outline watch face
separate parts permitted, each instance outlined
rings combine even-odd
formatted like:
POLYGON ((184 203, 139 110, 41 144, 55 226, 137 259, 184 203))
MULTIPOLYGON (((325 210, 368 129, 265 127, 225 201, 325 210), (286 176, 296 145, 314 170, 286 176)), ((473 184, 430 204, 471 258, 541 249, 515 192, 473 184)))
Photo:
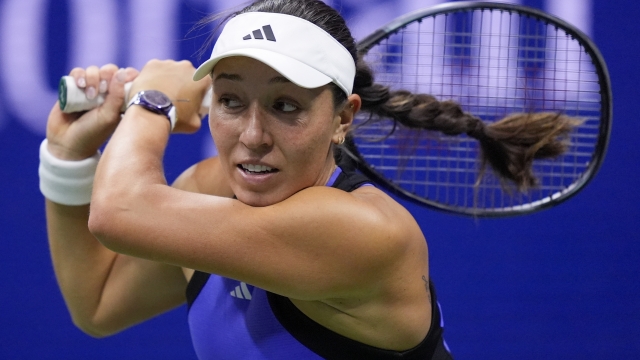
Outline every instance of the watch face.
POLYGON ((158 108, 159 109, 163 109, 168 107, 172 105, 171 101, 166 95, 159 91, 153 90, 146 90, 142 96, 145 102, 158 108))

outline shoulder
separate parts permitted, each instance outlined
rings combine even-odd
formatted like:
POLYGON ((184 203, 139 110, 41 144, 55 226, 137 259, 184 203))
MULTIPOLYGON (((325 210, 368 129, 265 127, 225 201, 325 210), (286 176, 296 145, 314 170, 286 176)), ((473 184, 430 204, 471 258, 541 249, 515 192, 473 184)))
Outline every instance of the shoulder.
POLYGON ((426 242, 422 230, 413 216, 406 208, 380 189, 373 186, 363 186, 350 193, 363 209, 367 209, 374 217, 378 230, 383 232, 393 239, 392 243, 395 248, 399 250, 405 250, 418 247, 420 248, 426 246, 426 242))
POLYGON ((218 157, 212 157, 201 161, 193 165, 186 170, 173 182, 172 187, 182 190, 197 193, 227 197, 233 197, 233 193, 221 168, 220 162, 218 157))
POLYGON ((391 227, 394 228, 405 229, 409 228, 418 229, 418 226, 410 212, 407 209, 384 192, 374 186, 362 186, 353 191, 348 192, 334 188, 326 187, 313 187, 299 193, 300 197, 310 197, 301 201, 308 203, 318 204, 325 203, 343 215, 351 214, 349 217, 360 218, 359 214, 365 215, 378 224, 387 228, 391 227))
POLYGON ((426 246, 425 238, 419 226, 410 212, 399 203, 379 189, 373 186, 363 186, 351 192, 347 192, 335 188, 318 186, 300 191, 280 204, 283 208, 274 212, 278 214, 295 214, 294 218, 299 219, 303 218, 310 219, 312 223, 324 228, 321 233, 326 234, 332 234, 338 239, 349 239, 340 245, 363 255, 368 254, 372 257, 362 256, 362 260, 369 259, 380 265, 388 263, 382 260, 386 258, 392 262, 402 258, 406 255, 426 246))
POLYGON ((374 186, 363 186, 351 192, 351 193, 354 198, 370 207, 390 221, 407 221, 413 223, 417 226, 411 213, 403 206, 383 191, 374 186))

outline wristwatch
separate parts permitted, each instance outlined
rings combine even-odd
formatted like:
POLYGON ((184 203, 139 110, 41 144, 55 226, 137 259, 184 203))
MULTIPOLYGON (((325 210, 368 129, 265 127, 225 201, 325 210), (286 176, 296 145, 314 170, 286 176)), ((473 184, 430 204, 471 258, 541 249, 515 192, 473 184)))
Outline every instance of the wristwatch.
POLYGON ((169 119, 172 129, 174 128, 177 118, 175 108, 168 96, 161 92, 156 90, 145 90, 139 92, 132 98, 127 106, 127 108, 133 105, 138 105, 154 113, 164 115, 169 119))

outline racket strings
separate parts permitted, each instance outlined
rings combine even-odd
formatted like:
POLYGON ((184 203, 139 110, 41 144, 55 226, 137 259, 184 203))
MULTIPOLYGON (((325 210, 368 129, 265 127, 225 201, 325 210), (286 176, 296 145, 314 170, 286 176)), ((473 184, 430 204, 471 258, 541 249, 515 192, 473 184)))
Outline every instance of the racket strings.
POLYGON ((465 135, 447 136, 436 132, 411 129, 387 119, 356 118, 354 137, 359 153, 380 173, 408 192, 450 207, 484 209, 509 209, 551 199, 567 191, 589 168, 599 136, 602 109, 599 78, 592 60, 578 41, 563 30, 543 20, 513 12, 474 10, 432 16, 410 24, 371 48, 365 58, 376 75, 376 82, 388 85, 393 89, 433 95, 440 100, 455 100, 467 112, 487 123, 495 122, 511 114, 548 112, 580 118, 583 122, 567 136, 565 154, 554 159, 534 160, 533 172, 538 179, 538 187, 519 193, 511 184, 502 182, 491 170, 483 171, 478 142, 465 135))

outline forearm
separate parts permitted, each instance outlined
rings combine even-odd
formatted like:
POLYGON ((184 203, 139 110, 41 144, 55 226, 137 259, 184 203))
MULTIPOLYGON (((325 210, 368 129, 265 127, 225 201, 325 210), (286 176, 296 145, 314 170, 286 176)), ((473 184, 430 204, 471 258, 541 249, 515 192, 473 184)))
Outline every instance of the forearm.
POLYGON ((132 195, 150 185, 157 184, 166 185, 163 171, 162 160, 169 136, 169 121, 161 115, 154 114, 139 107, 134 106, 127 111, 120 124, 109 143, 101 159, 94 181, 94 192, 92 198, 92 203, 100 202, 106 198, 113 204, 124 204, 132 195))
MULTIPOLYGON (((89 228, 98 239, 107 245, 122 238, 120 225, 122 217, 135 216, 137 210, 151 206, 148 202, 156 199, 150 199, 154 186, 167 186, 163 171, 162 159, 169 135, 169 123, 167 119, 160 115, 155 114, 133 105, 126 113, 104 152, 95 176, 89 224, 89 228)), ((114 249, 120 253, 123 249, 114 249)))
MULTIPOLYGON (((131 269, 142 269, 141 273, 167 274, 173 278, 175 271, 171 269, 157 268, 153 265, 118 254, 106 248, 89 232, 89 205, 69 206, 67 205, 83 203, 68 193, 86 189, 63 188, 57 192, 45 191, 45 195, 53 196, 58 202, 47 200, 46 210, 50 247, 56 275, 64 297, 75 324, 84 331, 95 336, 107 335, 130 325, 140 320, 140 315, 151 316, 164 309, 164 304, 154 312, 149 312, 150 306, 143 310, 133 311, 117 299, 122 293, 121 289, 128 288, 134 293, 145 284, 139 284, 136 272, 131 273, 131 269)), ((78 181, 71 175, 85 174, 81 171, 65 172, 66 166, 71 169, 80 167, 79 163, 53 159, 48 154, 42 146, 41 158, 45 163, 53 160, 55 165, 41 165, 42 190, 60 188, 49 184, 58 185, 60 178, 68 178, 68 182, 78 181)), ((182 300, 172 296, 168 306, 182 300)), ((65 160, 68 154, 56 154, 65 160)), ((92 197, 90 192, 87 203, 92 197)))
POLYGON ((97 329, 95 318, 104 289, 104 286, 117 255, 100 244, 88 229, 89 206, 70 206, 62 205, 46 200, 47 228, 51 255, 57 280, 74 323, 84 331, 95 336, 101 335, 97 329))
POLYGON ((184 302, 185 279, 180 268, 161 263, 145 260, 116 253, 103 246, 88 230, 88 206, 64 206, 47 200, 47 221, 51 254, 58 283, 74 323, 87 334, 97 337, 102 337, 115 333, 170 309, 184 302))

